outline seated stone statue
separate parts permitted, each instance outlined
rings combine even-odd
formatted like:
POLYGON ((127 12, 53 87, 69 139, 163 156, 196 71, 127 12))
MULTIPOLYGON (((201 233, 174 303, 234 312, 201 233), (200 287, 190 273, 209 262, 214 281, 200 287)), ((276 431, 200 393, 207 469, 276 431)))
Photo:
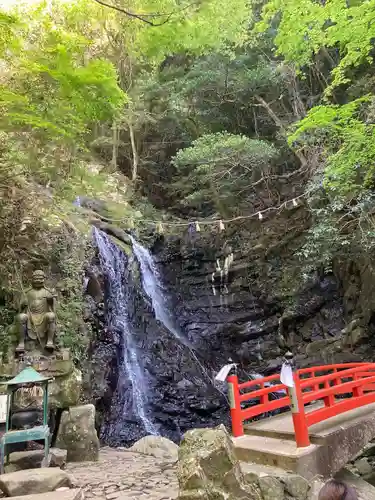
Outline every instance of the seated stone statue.
POLYGON ((56 331, 55 298, 51 291, 45 287, 45 276, 43 271, 37 269, 32 276, 32 287, 25 293, 20 302, 20 309, 16 319, 19 343, 15 352, 25 352, 25 342, 28 338, 37 342, 42 349, 52 350, 55 348, 54 339, 56 331))

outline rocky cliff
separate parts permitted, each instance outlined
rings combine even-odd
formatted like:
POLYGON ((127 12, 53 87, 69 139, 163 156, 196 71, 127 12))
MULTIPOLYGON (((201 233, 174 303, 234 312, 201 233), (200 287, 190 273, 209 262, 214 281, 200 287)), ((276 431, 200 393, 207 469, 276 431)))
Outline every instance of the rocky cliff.
POLYGON ((293 351, 300 366, 344 360, 359 359, 367 353, 368 335, 371 330, 371 315, 364 303, 364 296, 368 296, 359 276, 354 286, 338 262, 334 271, 317 271, 305 277, 297 253, 305 239, 308 217, 302 206, 293 213, 288 212, 279 217, 260 223, 256 222, 239 228, 234 226, 223 234, 198 233, 182 237, 166 238, 155 243, 154 247, 165 283, 173 300, 177 318, 181 326, 197 349, 211 365, 218 367, 232 358, 246 372, 273 373, 279 369, 283 353, 288 349, 293 351), (354 318, 359 318, 356 331, 355 352, 346 345, 338 345, 337 339, 343 337, 341 331, 354 318), (226 277, 224 266, 225 256, 234 255, 226 277), (224 277, 217 271, 218 265, 224 270, 224 277), (289 230, 290 226, 296 227, 294 233, 289 230))
MULTIPOLYGON (((274 373, 279 370, 285 350, 292 350, 300 366, 371 358, 371 301, 366 299, 372 280, 365 285, 360 274, 354 279, 349 279, 342 263, 337 262, 331 272, 320 271, 303 278, 297 252, 303 243, 308 225, 308 214, 302 206, 262 222, 230 226, 222 234, 215 230, 162 235, 142 234, 151 250, 161 280, 159 293, 164 296, 175 328, 157 319, 153 302, 145 291, 140 264, 136 257, 128 233, 108 225, 100 226, 123 251, 127 270, 120 279, 130 295, 126 308, 147 391, 145 407, 151 421, 159 432, 177 441, 187 429, 228 422, 228 404, 221 388, 213 383, 214 374, 230 359, 239 364, 240 377, 247 378, 253 373, 274 373), (294 233, 290 231, 291 220, 295 227, 294 233)), ((99 410, 102 439, 111 444, 129 444, 145 434, 129 381, 121 381, 121 364, 123 360, 122 334, 109 324, 106 312, 111 293, 97 255, 87 287, 89 316, 94 323, 92 329, 95 333, 91 347, 88 386, 99 410)))

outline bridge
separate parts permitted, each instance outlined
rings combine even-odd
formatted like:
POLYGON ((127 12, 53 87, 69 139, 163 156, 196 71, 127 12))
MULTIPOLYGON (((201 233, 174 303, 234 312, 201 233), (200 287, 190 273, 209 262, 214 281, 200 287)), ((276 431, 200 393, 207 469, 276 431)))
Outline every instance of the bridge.
POLYGON ((375 363, 346 363, 320 366, 293 371, 293 387, 288 387, 281 382, 279 374, 239 383, 237 375, 232 375, 227 378, 229 390, 231 410, 232 432, 238 458, 242 461, 274 466, 300 474, 307 479, 311 479, 317 475, 328 477, 333 475, 348 463, 375 435, 375 363))

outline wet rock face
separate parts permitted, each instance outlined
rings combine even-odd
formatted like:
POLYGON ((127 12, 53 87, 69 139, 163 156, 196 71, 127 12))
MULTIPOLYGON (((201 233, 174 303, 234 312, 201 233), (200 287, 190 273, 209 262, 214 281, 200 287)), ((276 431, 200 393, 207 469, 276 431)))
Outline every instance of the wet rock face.
MULTIPOLYGON (((131 300, 128 304, 128 311, 132 332, 147 388, 145 409, 148 417, 160 434, 178 442, 186 431, 192 428, 218 424, 228 420, 228 410, 225 397, 213 387, 212 381, 214 373, 205 361, 204 356, 197 356, 194 351, 182 343, 155 318, 151 304, 145 295, 139 281, 139 277, 129 274, 125 278, 131 291, 131 300)), ((147 433, 136 409, 136 401, 132 401, 132 388, 130 380, 122 380, 113 392, 110 407, 107 408, 101 430, 101 437, 104 442, 112 446, 128 446, 141 438, 147 433)), ((121 364, 121 349, 117 365, 121 364)))
POLYGON ((159 263, 164 282, 173 301, 173 307, 179 322, 198 352, 210 366, 218 368, 231 358, 246 372, 250 370, 262 373, 273 373, 280 368, 283 352, 290 348, 297 355, 302 366, 318 359, 307 359, 306 346, 312 341, 335 337, 344 326, 342 301, 339 285, 333 276, 322 276, 309 283, 306 288, 288 302, 286 298, 277 294, 274 284, 284 263, 252 261, 248 255, 234 254, 234 261, 229 270, 226 286, 221 288, 217 281, 212 282, 212 274, 215 269, 217 257, 220 253, 216 249, 198 241, 188 243, 176 240, 167 242, 163 247, 156 248, 159 263), (282 332, 287 345, 280 345, 278 338, 282 322, 282 332), (266 277, 260 276, 259 267, 270 269, 266 277))
MULTIPOLYGON (((280 369, 283 353, 292 348, 300 367, 317 364, 357 360, 358 356, 349 351, 341 352, 332 340, 344 327, 342 294, 339 284, 333 275, 317 276, 292 298, 280 292, 279 283, 289 255, 279 258, 261 255, 256 258, 203 238, 181 240, 170 238, 155 245, 153 251, 164 286, 163 292, 169 299, 168 305, 183 341, 157 320, 149 298, 142 287, 140 270, 132 255, 125 255, 127 262, 120 280, 127 289, 127 315, 144 380, 145 413, 160 434, 178 442, 188 429, 229 423, 229 412, 225 395, 213 383, 214 374, 230 359, 239 364, 239 378, 248 379, 250 371, 264 374, 275 373, 280 369), (217 272, 212 280, 218 258, 222 264, 231 251, 235 255, 223 284, 217 272)), ((90 315, 96 334, 91 347, 91 383, 93 398, 102 417, 99 421, 101 440, 113 446, 129 446, 148 433, 137 410, 131 381, 120 372, 123 359, 121 331, 107 323, 106 314, 110 293, 104 274, 96 278, 102 288, 102 302, 91 298, 90 315)))
POLYGON ((85 308, 83 312, 83 319, 88 326, 91 332, 91 342, 87 354, 87 359, 83 361, 83 383, 85 399, 94 403, 97 409, 96 416, 96 424, 99 429, 101 425, 104 413, 110 405, 117 384, 118 372, 118 360, 119 342, 111 330, 107 327, 105 315, 105 285, 104 278, 101 271, 97 256, 86 271, 87 282, 85 298, 85 308))
POLYGON ((87 363, 85 384, 87 398, 95 403, 98 417, 97 424, 102 441, 113 446, 129 446, 150 432, 145 426, 129 375, 123 371, 125 351, 130 339, 138 358, 139 368, 144 380, 139 380, 139 373, 135 377, 140 399, 144 401, 143 414, 159 433, 175 441, 179 441, 183 433, 188 429, 209 424, 215 425, 228 420, 229 413, 225 396, 213 386, 214 368, 186 341, 181 341, 156 319, 151 303, 142 286, 139 266, 132 257, 123 254, 124 261, 120 271, 116 276, 115 288, 108 283, 115 275, 97 267, 96 281, 101 283, 102 292, 103 302, 97 301, 88 294, 86 321, 90 323, 93 334, 87 363), (118 293, 118 286, 125 288, 118 298, 122 310, 113 303, 113 292, 118 293))

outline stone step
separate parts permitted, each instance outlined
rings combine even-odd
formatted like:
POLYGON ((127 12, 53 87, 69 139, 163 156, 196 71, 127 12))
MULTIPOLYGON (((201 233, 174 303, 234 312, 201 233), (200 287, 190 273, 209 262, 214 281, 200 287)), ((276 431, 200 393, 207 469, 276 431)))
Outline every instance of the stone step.
MULTIPOLYGON (((292 417, 292 415, 290 411, 284 413, 249 423, 244 426, 244 430, 245 434, 262 436, 274 438, 278 438, 286 440, 295 441, 295 435, 292 417)), ((311 442, 317 444, 322 444, 322 440, 320 436, 313 432, 311 428, 309 430, 309 434, 311 442)), ((308 413, 322 407, 322 403, 315 403, 305 407, 305 412, 308 413)))
POLYGON ((70 489, 63 491, 55 491, 47 493, 27 495, 23 496, 12 497, 12 500, 84 500, 84 495, 83 490, 79 489, 70 489))
MULTIPOLYGON (((361 422, 367 422, 365 421, 375 413, 375 403, 358 408, 354 409, 330 418, 312 426, 309 429, 309 435, 311 443, 316 444, 328 444, 332 436, 339 433, 344 429, 356 428, 361 422)), ((262 436, 272 438, 277 438, 285 440, 295 441, 295 435, 291 411, 246 424, 243 429, 246 435, 262 436)), ((319 402, 305 407, 305 412, 308 413, 323 407, 323 403, 319 402)))
POLYGON ((297 448, 294 441, 254 435, 247 435, 232 439, 233 440, 237 457, 241 462, 247 462, 275 467, 298 474, 307 479, 310 479, 317 475, 321 474, 321 468, 324 468, 322 446, 313 444, 305 448, 297 448))
MULTIPOLYGON (((260 426, 251 424, 244 426, 244 431, 245 435, 265 437, 286 440, 295 442, 295 437, 294 433, 287 430, 277 430, 270 428, 260 426)), ((313 440, 310 435, 311 442, 313 440)), ((255 421, 254 424, 258 424, 255 421)))

